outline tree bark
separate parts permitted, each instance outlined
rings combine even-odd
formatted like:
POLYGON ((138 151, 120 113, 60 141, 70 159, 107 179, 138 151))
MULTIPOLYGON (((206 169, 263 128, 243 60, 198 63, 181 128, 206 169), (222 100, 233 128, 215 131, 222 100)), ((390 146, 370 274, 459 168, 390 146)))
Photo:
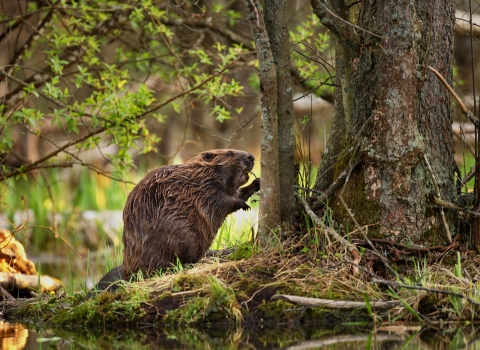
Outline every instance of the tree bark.
MULTIPOLYGON (((345 146, 347 141, 347 127, 344 108, 343 97, 343 89, 339 88, 335 88, 334 93, 334 98, 335 104, 333 120, 329 138, 322 158, 314 188, 315 190, 324 192, 335 179, 335 166, 338 157, 341 153, 345 146)), ((335 84, 338 86, 346 86, 345 80, 350 76, 350 66, 344 63, 350 61, 349 55, 349 51, 344 42, 335 35, 331 38, 335 41, 335 63, 336 71, 335 84)), ((343 2, 339 2, 338 13, 343 14, 347 13, 348 7, 343 2)))
MULTIPOLYGON (((349 160, 360 156, 361 165, 353 171, 346 186, 344 199, 350 212, 360 224, 378 224, 368 233, 397 241, 444 240, 446 236, 437 210, 427 208, 434 192, 434 186, 423 157, 426 156, 431 165, 444 200, 455 201, 454 173, 456 168, 453 156, 453 144, 450 96, 437 78, 427 70, 427 66, 435 67, 450 83, 452 76, 455 0, 407 0, 400 2, 389 0, 367 0, 362 2, 337 0, 329 1, 311 0, 314 12, 336 37, 337 82, 341 87, 335 92, 335 118, 327 155, 316 182, 316 189, 325 189, 340 172, 347 168, 349 160)), ((333 200, 333 210, 338 221, 348 222, 350 216, 339 200, 333 200)), ((452 222, 453 216, 447 214, 447 219, 452 222)))
POLYGON ((284 223, 291 223, 293 219, 295 200, 294 195, 295 173, 295 154, 296 150, 294 124, 294 117, 292 91, 290 69, 290 58, 289 35, 287 24, 286 7, 286 0, 264 0, 265 25, 267 30, 276 69, 277 87, 278 133, 278 142, 279 164, 281 164, 280 185, 280 207, 281 221, 284 223))
POLYGON ((259 63, 260 79, 260 88, 262 95, 261 104, 262 126, 261 149, 261 161, 260 159, 262 183, 260 194, 260 203, 258 237, 259 242, 263 245, 268 245, 272 229, 278 226, 281 222, 280 211, 280 195, 278 151, 278 126, 277 103, 277 78, 276 69, 270 45, 268 34, 265 28, 264 17, 263 12, 258 0, 246 0, 245 2, 247 15, 253 35, 259 63))

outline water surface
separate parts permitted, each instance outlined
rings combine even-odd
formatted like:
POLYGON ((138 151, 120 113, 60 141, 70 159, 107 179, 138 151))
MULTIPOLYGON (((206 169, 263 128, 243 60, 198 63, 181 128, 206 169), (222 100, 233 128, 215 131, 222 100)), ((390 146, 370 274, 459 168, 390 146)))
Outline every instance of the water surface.
POLYGON ((338 325, 329 329, 314 325, 280 325, 273 327, 259 327, 228 329, 219 327, 203 329, 156 329, 152 327, 143 329, 89 330, 80 328, 73 330, 60 329, 50 330, 41 328, 33 329, 24 325, 0 321, 0 348, 16 350, 25 349, 31 350, 42 349, 287 349, 291 350, 310 349, 458 349, 480 349, 480 332, 473 326, 450 325, 444 328, 423 328, 419 326, 408 326, 400 325, 369 329, 365 327, 338 325))

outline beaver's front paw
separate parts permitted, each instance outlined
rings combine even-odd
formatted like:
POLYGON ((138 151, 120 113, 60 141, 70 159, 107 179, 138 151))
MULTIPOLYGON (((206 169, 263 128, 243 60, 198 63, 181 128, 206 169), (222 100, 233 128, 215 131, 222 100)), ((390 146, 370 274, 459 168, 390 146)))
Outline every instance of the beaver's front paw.
POLYGON ((245 201, 243 205, 241 208, 242 209, 246 211, 250 210, 251 208, 245 201))
POLYGON ((232 204, 232 212, 236 211, 240 209, 246 210, 250 210, 250 206, 247 204, 245 200, 241 199, 235 199, 233 203, 232 204))

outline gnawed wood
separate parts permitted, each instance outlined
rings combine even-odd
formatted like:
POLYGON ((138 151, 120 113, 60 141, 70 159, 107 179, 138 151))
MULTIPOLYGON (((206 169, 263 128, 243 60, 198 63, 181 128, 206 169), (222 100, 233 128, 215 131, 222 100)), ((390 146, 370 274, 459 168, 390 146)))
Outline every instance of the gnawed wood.
MULTIPOLYGON (((278 294, 273 296, 272 296, 271 300, 280 300, 289 302, 300 306, 313 307, 320 307, 328 309, 339 309, 346 310, 363 309, 367 309, 367 304, 364 302, 346 301, 342 301, 323 299, 314 298, 297 296, 289 295, 278 294)), ((393 308, 398 306, 402 306, 400 302, 392 301, 371 301, 370 304, 371 308, 377 310, 384 310, 393 308)))
MULTIPOLYGON (((10 291, 15 290, 31 290, 35 291, 38 290, 38 283, 39 279, 38 276, 32 275, 28 275, 16 273, 12 273, 0 272, 0 286, 6 290, 10 291)), ((62 283, 57 279, 53 278, 49 276, 40 276, 40 280, 41 288, 42 292, 47 292, 59 290, 62 286, 62 283)))
POLYGON ((35 275, 37 274, 34 263, 27 258, 24 247, 21 242, 17 241, 9 230, 3 229, 0 228, 0 271, 2 272, 17 273, 29 275, 35 275))

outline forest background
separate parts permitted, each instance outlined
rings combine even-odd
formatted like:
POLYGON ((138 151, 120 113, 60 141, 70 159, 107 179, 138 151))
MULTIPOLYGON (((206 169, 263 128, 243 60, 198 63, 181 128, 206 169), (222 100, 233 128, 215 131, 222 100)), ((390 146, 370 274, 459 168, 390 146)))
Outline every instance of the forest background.
MULTIPOLYGON (((105 1, 2 1, 0 39, 0 106, 1 226, 12 231, 38 261, 73 259, 80 264, 103 264, 104 246, 120 251, 121 213, 128 192, 145 172, 159 165, 181 162, 204 150, 216 148, 236 148, 248 151, 260 159, 260 91, 258 64, 244 3, 240 1, 160 2, 144 0, 127 2, 105 1)), ((328 138, 333 111, 335 75, 334 62, 335 46, 328 31, 313 13, 308 0, 287 3, 297 150, 296 158, 301 167, 302 186, 311 187, 328 138)), ((472 77, 468 35, 456 25, 455 50, 456 73, 454 86, 467 105, 473 106, 472 77)), ((474 153, 471 132, 460 111, 455 111, 454 133, 457 137, 456 160, 465 175, 474 163, 469 153, 474 153)), ((217 247, 251 239, 249 227, 257 221, 253 214, 246 224, 235 229, 232 223, 220 232, 217 247)), ((457 1, 457 18, 468 9, 468 1, 457 1)), ((261 177, 258 166, 254 171, 261 177)))

